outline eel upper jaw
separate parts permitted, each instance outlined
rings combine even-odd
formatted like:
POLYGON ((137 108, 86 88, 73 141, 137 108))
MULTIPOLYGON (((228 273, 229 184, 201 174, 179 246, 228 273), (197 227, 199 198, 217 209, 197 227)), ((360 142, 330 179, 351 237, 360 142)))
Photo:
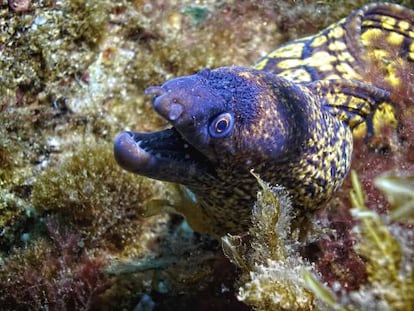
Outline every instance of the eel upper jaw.
POLYGON ((185 140, 182 137, 175 128, 170 128, 162 131, 146 133, 132 132, 123 132, 118 135, 114 143, 114 152, 115 158, 119 165, 123 168, 134 173, 161 180, 176 182, 186 185, 190 185, 202 176, 208 174, 213 176, 214 172, 212 163, 200 152, 193 147, 185 140))

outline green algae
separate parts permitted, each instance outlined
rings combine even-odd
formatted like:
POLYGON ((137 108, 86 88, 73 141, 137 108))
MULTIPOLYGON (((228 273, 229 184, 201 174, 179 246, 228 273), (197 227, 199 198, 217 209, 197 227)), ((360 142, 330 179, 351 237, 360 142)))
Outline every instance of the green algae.
POLYGON ((386 175, 378 177, 375 181, 375 186, 387 195, 387 198, 390 203, 392 207, 390 213, 390 217, 392 221, 400 221, 408 223, 414 223, 414 177, 410 176, 399 176, 394 174, 392 175, 386 175))
POLYGON ((372 310, 376 309, 399 310, 409 310, 414 303, 414 278, 412 240, 413 234, 399 226, 392 223, 389 218, 380 215, 376 212, 366 207, 364 191, 355 171, 351 171, 352 187, 350 194, 352 205, 352 215, 358 222, 354 228, 358 240, 354 247, 359 255, 365 259, 368 275, 368 282, 364 284, 357 290, 337 295, 310 274, 306 275, 306 282, 315 294, 319 298, 336 310, 372 310))
POLYGON ((1 96, 12 96, 12 92, 21 89, 26 93, 36 94, 52 84, 71 77, 82 72, 91 61, 93 54, 93 49, 102 37, 107 21, 107 5, 105 1, 89 0, 91 1, 64 1, 56 5, 48 4, 34 4, 33 12, 12 15, 4 9, 0 11, 2 19, 7 21, 4 26, 5 30, 1 38, 3 48, 0 63, 2 74, 0 92, 1 96))
POLYGON ((193 26, 197 26, 200 25, 206 18, 208 14, 208 10, 205 6, 193 5, 188 5, 184 7, 183 12, 187 15, 191 17, 193 26))
POLYGON ((414 270, 412 264, 412 250, 404 248, 400 240, 409 239, 413 237, 405 234, 398 230, 399 236, 395 236, 397 228, 393 228, 391 223, 376 213, 368 209, 365 205, 365 200, 363 190, 355 172, 351 172, 351 177, 353 186, 353 190, 350 195, 353 208, 352 213, 355 218, 359 220, 359 224, 355 229, 359 237, 359 242, 355 247, 357 251, 367 261, 368 283, 363 289, 364 295, 370 296, 373 301, 357 301, 368 308, 390 308, 394 310, 407 310, 414 304, 414 270))
MULTIPOLYGON (((65 218, 68 223, 79 232, 83 234, 86 243, 95 247, 103 247, 107 249, 122 251, 126 245, 133 244, 138 250, 141 246, 135 240, 141 233, 141 225, 144 221, 143 216, 147 203, 153 198, 157 188, 155 182, 145 178, 124 172, 117 165, 113 157, 111 144, 103 143, 94 145, 80 147, 77 152, 57 167, 45 171, 36 181, 33 186, 32 203, 37 212, 43 214, 52 212, 65 218)), ((165 185, 162 190, 165 200, 174 195, 165 185)))
POLYGON ((253 307, 257 310, 320 310, 320 305, 313 294, 306 286, 304 280, 300 277, 306 269, 313 270, 312 266, 298 253, 298 246, 300 242, 298 230, 292 231, 292 221, 295 215, 288 195, 282 187, 272 187, 257 177, 260 188, 257 200, 252 213, 252 226, 249 231, 250 240, 247 244, 238 236, 227 236, 223 238, 223 250, 230 260, 243 270, 239 280, 238 299, 253 307))
MULTIPOLYGON (((367 208, 365 202, 366 196, 355 172, 351 171, 352 188, 351 197, 353 218, 357 221, 352 229, 358 238, 353 246, 359 256, 364 258, 368 276, 367 281, 349 292, 338 283, 333 287, 325 285, 320 279, 321 275, 314 266, 297 251, 304 245, 297 233, 291 231, 294 217, 289 200, 282 188, 270 186, 259 179, 260 191, 253 211, 252 222, 248 239, 237 236, 227 236, 223 238, 223 250, 230 260, 242 270, 241 276, 237 283, 239 299, 258 310, 369 310, 374 309, 407 310, 412 306, 414 300, 413 237, 413 232, 404 228, 404 225, 393 223, 391 219, 367 208)), ((382 185, 387 184, 386 188, 394 194, 411 186, 406 181, 412 179, 407 177, 396 182, 395 178, 382 177, 376 182, 382 185)), ((399 202, 408 202, 405 198, 399 202)))
POLYGON ((105 16, 103 2, 98 1, 68 2, 56 5, 47 1, 33 3, 28 11, 16 13, 8 10, 7 5, 0 7, 0 22, 2 29, 0 37, 0 124, 0 156, 1 160, 0 181, 2 188, 2 209, 0 213, 0 220, 4 234, 1 242, 2 251, 10 248, 14 243, 18 244, 20 234, 30 222, 25 212, 31 208, 30 196, 32 185, 38 170, 38 165, 47 161, 51 153, 55 152, 50 133, 61 123, 68 120, 60 117, 61 111, 52 104, 57 96, 61 97, 64 91, 55 89, 65 80, 82 71, 90 61, 93 46, 97 47, 97 42, 103 29, 97 30, 106 21, 100 17, 105 16), (95 28, 92 32, 88 32, 89 27, 95 28), (91 6, 92 11, 85 8, 91 6), (82 6, 84 9, 77 12, 82 6))

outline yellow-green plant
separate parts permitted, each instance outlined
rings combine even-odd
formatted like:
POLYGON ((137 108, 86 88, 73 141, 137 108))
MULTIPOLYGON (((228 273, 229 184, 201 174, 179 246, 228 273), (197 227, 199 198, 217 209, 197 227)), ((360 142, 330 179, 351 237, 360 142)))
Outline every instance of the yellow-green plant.
POLYGON ((322 306, 318 304, 314 295, 311 290, 307 288, 302 275, 306 269, 312 270, 311 265, 302 258, 298 252, 299 240, 298 230, 291 230, 291 225, 294 214, 288 194, 282 187, 273 187, 267 184, 256 175, 261 189, 258 193, 258 199, 253 210, 253 225, 249 231, 248 242, 243 241, 242 237, 228 235, 222 239, 224 251, 228 258, 242 270, 242 275, 239 281, 238 299, 252 306, 257 310, 320 310, 322 306))
MULTIPOLYGON (((392 222, 392 217, 381 215, 367 207, 365 203, 365 194, 355 171, 351 171, 352 188, 350 195, 352 206, 351 213, 358 222, 354 229, 358 239, 354 249, 365 260, 368 277, 367 283, 362 285, 359 289, 344 294, 340 300, 327 288, 309 273, 305 274, 307 284, 317 296, 336 310, 410 310, 414 304, 414 283, 413 252, 412 245, 413 233, 402 225, 398 225, 392 222)), ((413 178, 404 178, 399 180, 395 178, 385 179, 381 177, 375 182, 389 194, 395 194, 411 187, 407 181, 413 178)), ((407 201, 400 201, 399 206, 403 206, 404 211, 408 211, 410 195, 406 195, 407 201)), ((411 210, 408 214, 413 214, 411 210)))

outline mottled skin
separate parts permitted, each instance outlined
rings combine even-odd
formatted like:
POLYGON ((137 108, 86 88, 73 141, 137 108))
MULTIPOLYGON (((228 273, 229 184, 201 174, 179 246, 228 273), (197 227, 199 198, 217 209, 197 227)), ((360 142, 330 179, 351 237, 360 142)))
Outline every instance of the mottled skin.
POLYGON ((381 120, 392 125, 396 123, 394 108, 390 98, 393 89, 399 82, 393 71, 392 58, 396 54, 409 61, 413 61, 414 51, 413 36, 414 14, 412 10, 389 4, 371 4, 353 13, 348 17, 318 34, 286 44, 267 55, 253 67, 224 67, 213 70, 205 69, 194 75, 176 78, 158 87, 149 87, 146 92, 154 97, 154 109, 173 125, 171 129, 150 133, 123 132, 117 137, 114 148, 116 160, 124 169, 153 178, 180 183, 188 187, 196 196, 211 224, 210 232, 221 235, 227 232, 235 233, 245 229, 249 225, 251 211, 257 190, 257 182, 251 174, 252 169, 270 183, 283 185, 290 192, 294 206, 301 211, 313 210, 321 207, 341 185, 349 169, 354 136, 374 135, 380 126, 376 120, 381 120), (362 81, 363 71, 373 57, 382 62, 385 83, 379 87, 362 81), (376 44, 378 38, 386 39, 387 49, 376 44))

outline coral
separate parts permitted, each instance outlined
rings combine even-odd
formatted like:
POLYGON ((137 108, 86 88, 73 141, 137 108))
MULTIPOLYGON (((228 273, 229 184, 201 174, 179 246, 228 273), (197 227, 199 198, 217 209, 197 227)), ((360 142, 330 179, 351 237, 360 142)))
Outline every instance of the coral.
POLYGON ((243 270, 239 282, 238 298, 258 310, 317 310, 321 307, 310 290, 306 287, 302 276, 307 269, 312 270, 312 266, 300 256, 298 249, 300 245, 298 231, 292 232, 291 227, 294 214, 287 193, 280 187, 271 187, 257 177, 261 189, 258 194, 258 199, 253 211, 253 224, 249 231, 249 243, 243 242, 242 238, 237 236, 227 236, 223 238, 223 250, 230 260, 243 270))
POLYGON ((183 13, 191 17, 193 26, 197 26, 200 25, 206 18, 209 12, 209 11, 205 6, 191 5, 192 4, 185 6, 183 9, 183 13))
POLYGON ((55 219, 47 218, 45 221, 46 229, 49 239, 39 239, 30 244, 27 249, 16 250, 14 254, 7 258, 0 269, 0 302, 3 310, 25 310, 29 309, 38 310, 91 310, 99 297, 110 285, 109 279, 104 275, 103 270, 105 263, 105 258, 101 256, 92 256, 85 253, 80 235, 60 227, 55 219))

